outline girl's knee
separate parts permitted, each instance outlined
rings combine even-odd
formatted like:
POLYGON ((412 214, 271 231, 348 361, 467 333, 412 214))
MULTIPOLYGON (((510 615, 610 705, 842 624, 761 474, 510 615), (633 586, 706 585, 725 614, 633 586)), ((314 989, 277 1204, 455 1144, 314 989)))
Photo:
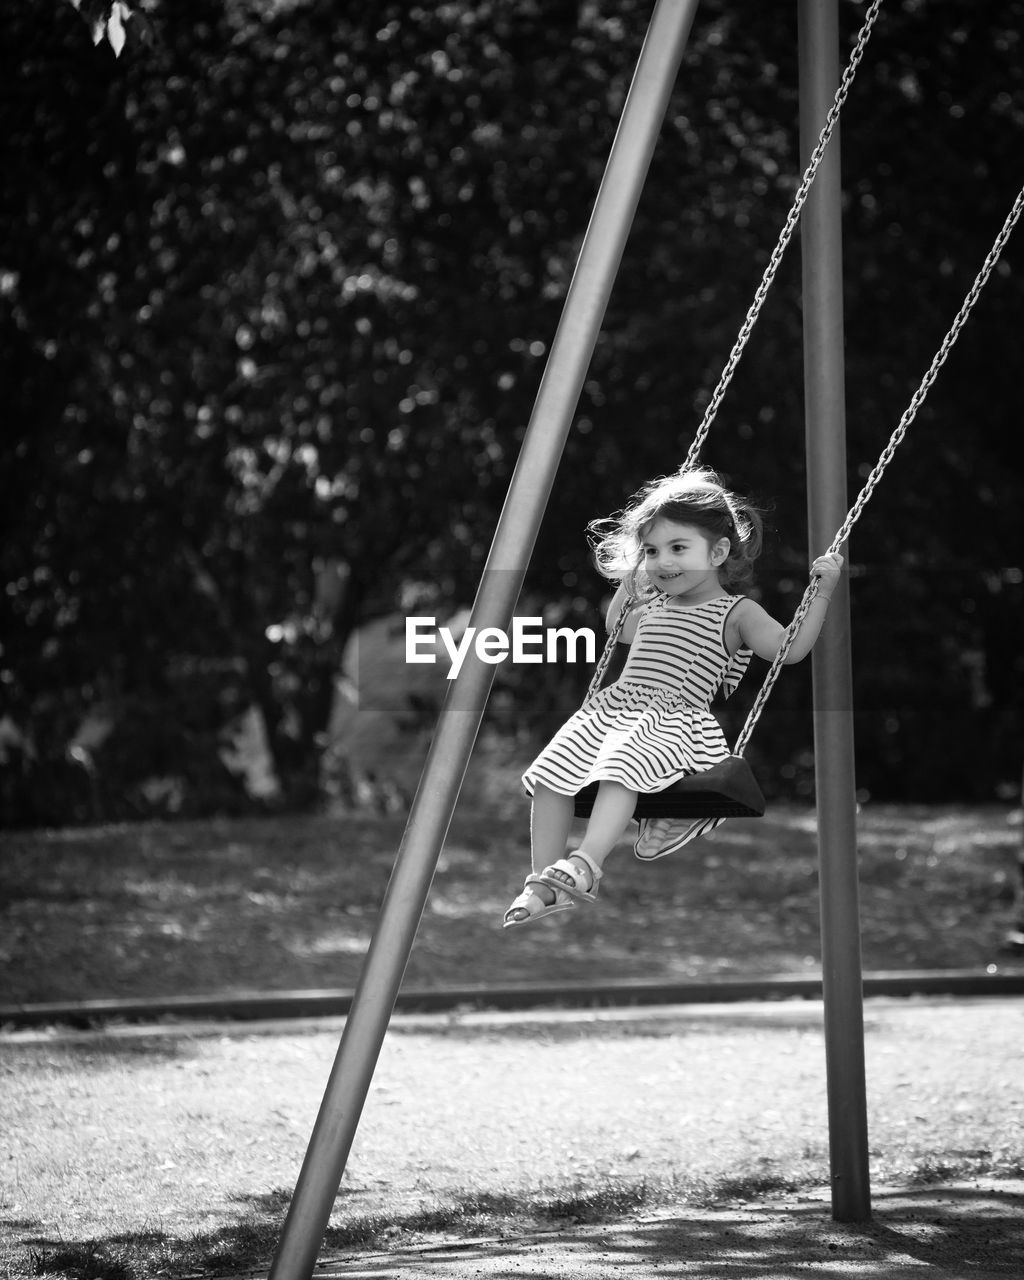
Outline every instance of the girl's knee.
POLYGON ((572 805, 573 798, 555 790, 538 781, 535 786, 533 796, 533 804, 539 803, 550 805, 572 805))
POLYGON ((599 793, 623 797, 632 796, 636 796, 637 792, 616 781, 608 779, 599 781, 598 788, 599 793))

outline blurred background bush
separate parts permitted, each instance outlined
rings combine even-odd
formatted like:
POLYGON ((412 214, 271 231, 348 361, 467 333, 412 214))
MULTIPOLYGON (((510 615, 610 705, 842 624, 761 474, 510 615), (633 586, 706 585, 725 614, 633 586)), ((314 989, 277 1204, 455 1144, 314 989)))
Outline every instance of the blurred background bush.
MULTIPOLYGON (((652 7, 646 0, 450 0, 412 5, 325 0, 133 0, 128 4, 15 1, 1 15, 0 369, 3 377, 0 795, 6 825, 55 824, 140 816, 404 802, 443 694, 443 672, 403 663, 403 618, 412 612, 451 620, 472 600, 652 7)), ((606 587, 589 565, 584 526, 681 461, 766 262, 799 177, 795 7, 703 0, 528 576, 522 612, 595 628, 606 587)), ((1017 458, 1023 394, 1016 360, 1024 291, 1019 232, 852 542, 851 554, 859 788, 878 800, 1008 800, 1020 787, 1023 478, 1017 458)), ((843 120, 850 489, 858 486, 901 415, 1018 189, 1024 131, 1024 0, 888 0, 843 120)), ((705 459, 771 509, 760 596, 783 619, 798 603, 812 549, 806 545, 799 252, 794 244, 719 417, 705 459)), ((583 695, 583 669, 499 667, 486 730, 487 749, 522 762, 583 695)), ((798 668, 783 679, 750 754, 769 794, 810 794, 809 672, 798 668)), ((863 4, 842 4, 844 48, 863 18, 863 4)), ((726 713, 734 730, 752 687, 726 713)))

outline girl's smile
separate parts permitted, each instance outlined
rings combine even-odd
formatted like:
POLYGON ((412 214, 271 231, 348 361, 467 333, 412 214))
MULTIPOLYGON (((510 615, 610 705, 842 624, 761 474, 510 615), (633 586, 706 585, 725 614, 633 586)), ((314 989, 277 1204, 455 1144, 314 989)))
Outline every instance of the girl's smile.
POLYGON ((674 597, 683 597, 694 603, 711 598, 721 593, 718 570, 728 555, 730 540, 723 538, 713 545, 705 532, 693 525, 679 523, 660 517, 645 531, 643 541, 643 566, 652 582, 657 588, 674 597))

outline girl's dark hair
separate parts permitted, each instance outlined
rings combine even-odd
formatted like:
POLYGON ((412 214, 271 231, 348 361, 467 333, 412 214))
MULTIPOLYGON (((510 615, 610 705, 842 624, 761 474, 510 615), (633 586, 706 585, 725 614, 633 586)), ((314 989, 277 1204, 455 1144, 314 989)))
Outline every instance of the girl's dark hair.
POLYGON ((643 538, 650 525, 659 518, 697 527, 713 542, 728 537, 731 550, 719 571, 722 585, 734 592, 747 588, 753 580, 753 564, 762 549, 763 525, 761 513, 750 501, 726 489, 715 472, 709 468, 697 467, 652 481, 635 494, 623 510, 608 518, 594 521, 587 527, 598 570, 612 581, 626 580, 632 592, 642 592, 646 586, 643 565, 643 538))

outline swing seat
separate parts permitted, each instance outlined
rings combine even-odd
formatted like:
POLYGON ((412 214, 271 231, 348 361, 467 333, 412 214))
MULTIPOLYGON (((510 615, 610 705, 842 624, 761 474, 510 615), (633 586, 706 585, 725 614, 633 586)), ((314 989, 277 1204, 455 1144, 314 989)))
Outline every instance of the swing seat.
MULTIPOLYGON (((690 819, 741 817, 761 817, 766 811, 766 801, 748 764, 742 756, 730 755, 707 770, 686 776, 661 791, 639 794, 633 819, 669 818, 690 819)), ((576 794, 574 808, 575 817, 590 817, 599 783, 591 783, 576 794)))

